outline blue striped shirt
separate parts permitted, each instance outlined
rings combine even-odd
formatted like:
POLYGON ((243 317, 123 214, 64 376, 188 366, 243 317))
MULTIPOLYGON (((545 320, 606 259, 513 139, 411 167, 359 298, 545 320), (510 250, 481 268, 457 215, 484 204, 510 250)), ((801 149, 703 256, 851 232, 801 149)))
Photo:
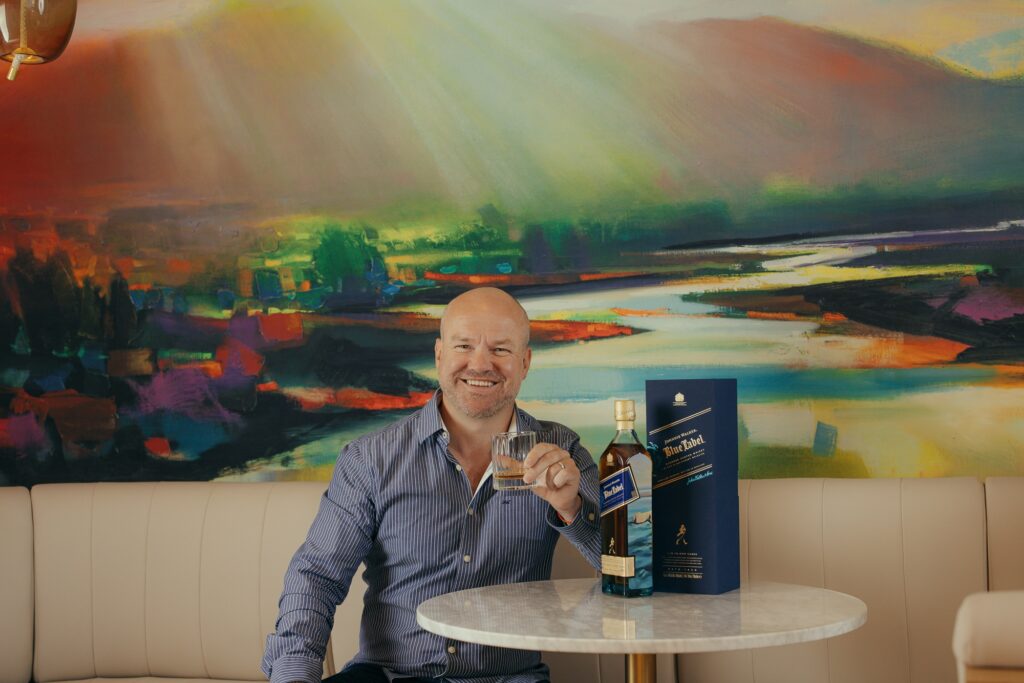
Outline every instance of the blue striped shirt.
POLYGON ((364 562, 365 597, 360 630, 360 650, 352 662, 372 663, 407 676, 444 678, 453 681, 525 683, 547 679, 548 671, 537 652, 461 643, 424 631, 416 622, 416 606, 432 597, 477 586, 550 579, 554 548, 560 534, 574 544, 594 568, 600 565, 600 537, 596 466, 576 433, 557 423, 541 422, 516 407, 519 429, 548 432, 546 438, 570 453, 581 473, 582 510, 570 524, 563 524, 545 501, 528 491, 495 492, 488 480, 474 492, 466 475, 448 450, 448 434, 439 415, 439 391, 425 407, 384 429, 351 442, 341 451, 330 483, 303 545, 298 549, 287 570, 274 634, 269 635, 261 668, 273 683, 318 682, 336 607, 345 599, 355 570, 364 562))

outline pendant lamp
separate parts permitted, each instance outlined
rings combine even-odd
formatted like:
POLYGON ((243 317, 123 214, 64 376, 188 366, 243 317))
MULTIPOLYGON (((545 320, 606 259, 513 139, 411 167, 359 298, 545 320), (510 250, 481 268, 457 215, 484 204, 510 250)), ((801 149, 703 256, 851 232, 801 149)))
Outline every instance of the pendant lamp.
POLYGON ((0 58, 12 62, 7 78, 13 81, 21 64, 39 64, 51 61, 60 56, 69 41, 74 25, 77 8, 77 0, 0 0, 0 58))

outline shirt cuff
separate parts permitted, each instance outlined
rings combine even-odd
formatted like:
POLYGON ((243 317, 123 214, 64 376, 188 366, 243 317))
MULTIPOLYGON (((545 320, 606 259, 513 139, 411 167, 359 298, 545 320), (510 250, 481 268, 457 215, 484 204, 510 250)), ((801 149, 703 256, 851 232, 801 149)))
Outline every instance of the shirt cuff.
POLYGON ((548 521, 550 525, 572 537, 575 534, 586 533, 586 528, 597 526, 597 513, 596 506, 584 497, 580 495, 581 506, 572 520, 568 522, 556 512, 553 507, 548 506, 548 521))
POLYGON ((270 683, 292 683, 296 682, 313 683, 318 683, 321 679, 323 672, 323 663, 319 661, 296 656, 282 656, 273 662, 271 675, 269 679, 270 683))
POLYGON ((558 519, 562 525, 567 526, 572 524, 579 516, 582 511, 582 496, 577 495, 581 502, 581 506, 580 508, 571 519, 567 519, 557 512, 557 509, 555 512, 558 519))

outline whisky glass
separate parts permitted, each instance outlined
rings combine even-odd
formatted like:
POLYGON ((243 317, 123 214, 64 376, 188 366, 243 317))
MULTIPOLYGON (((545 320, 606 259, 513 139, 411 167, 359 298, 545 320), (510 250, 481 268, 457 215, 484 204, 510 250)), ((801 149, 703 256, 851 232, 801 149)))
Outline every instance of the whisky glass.
POLYGON ((537 433, 532 431, 521 431, 519 432, 504 432, 496 434, 492 437, 491 455, 492 459, 493 485, 495 490, 519 490, 533 488, 538 482, 527 483, 522 480, 525 469, 524 461, 529 453, 537 443, 537 433))

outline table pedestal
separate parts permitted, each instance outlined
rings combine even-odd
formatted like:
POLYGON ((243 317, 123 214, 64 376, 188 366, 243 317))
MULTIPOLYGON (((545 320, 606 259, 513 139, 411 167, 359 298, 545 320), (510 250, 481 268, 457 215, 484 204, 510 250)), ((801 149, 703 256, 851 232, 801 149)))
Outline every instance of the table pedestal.
POLYGON ((627 655, 626 662, 626 683, 655 683, 656 679, 656 655, 652 654, 640 654, 632 653, 627 655))

